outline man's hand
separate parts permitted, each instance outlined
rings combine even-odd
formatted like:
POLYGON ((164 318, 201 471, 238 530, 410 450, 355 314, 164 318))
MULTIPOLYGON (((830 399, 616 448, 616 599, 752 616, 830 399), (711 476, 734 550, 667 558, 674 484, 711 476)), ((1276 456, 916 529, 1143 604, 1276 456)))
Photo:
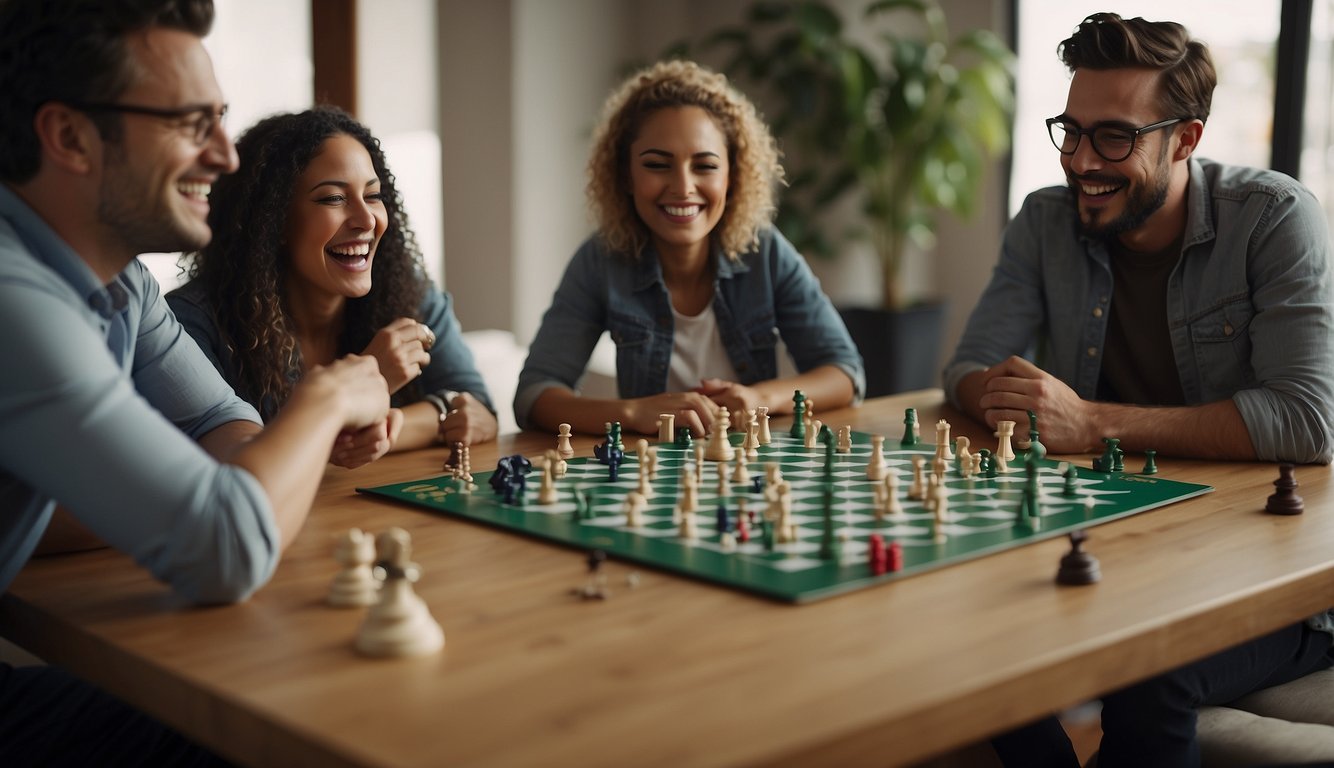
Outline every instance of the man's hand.
POLYGON ((1018 427, 1027 424, 1027 412, 1032 411, 1038 415, 1041 441, 1053 453, 1074 453, 1087 452, 1096 448, 1091 441, 1099 437, 1094 421, 1092 404, 1084 401, 1066 384, 1023 358, 1013 356, 982 372, 980 380, 983 390, 978 402, 987 425, 994 428, 999 420, 1015 421, 1018 427))
POLYGON ((429 327, 411 318, 398 318, 378 331, 362 353, 375 358, 388 385, 389 394, 393 394, 418 376, 430 361, 429 351, 436 338, 429 327))
POLYGON ((439 431, 439 435, 442 441, 449 445, 459 442, 469 445, 490 441, 496 437, 498 432, 498 424, 494 415, 478 400, 469 393, 464 392, 455 396, 449 405, 450 409, 439 431))
POLYGON ((694 391, 707 397, 716 404, 729 410, 734 428, 741 423, 740 418, 737 414, 743 414, 763 404, 760 393, 753 388, 738 383, 715 378, 701 380, 701 384, 694 391))
POLYGON ((308 390, 317 398, 326 397, 339 401, 342 411, 342 431, 354 431, 386 421, 389 406, 389 394, 375 357, 348 355, 326 366, 315 366, 306 373, 294 392, 294 397, 308 390))
POLYGON ((331 453, 330 462, 338 466, 353 469, 376 460, 386 454, 397 440, 403 424, 403 414, 400 409, 390 408, 385 420, 355 431, 344 431, 337 439, 331 453))
POLYGON ((694 392, 681 393, 666 393, 627 401, 630 416, 623 428, 642 434, 657 434, 657 417, 661 414, 674 414, 676 428, 687 427, 699 438, 705 435, 719 408, 705 395, 694 392))

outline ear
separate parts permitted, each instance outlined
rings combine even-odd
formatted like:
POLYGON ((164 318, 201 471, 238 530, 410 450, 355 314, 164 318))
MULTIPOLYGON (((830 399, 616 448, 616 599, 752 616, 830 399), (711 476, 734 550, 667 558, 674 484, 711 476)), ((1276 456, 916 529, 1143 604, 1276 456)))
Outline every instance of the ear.
POLYGON ((1178 134, 1178 141, 1173 154, 1173 161, 1183 161, 1189 158, 1197 148, 1203 134, 1204 123, 1196 118, 1185 124, 1178 134))
POLYGON ((99 165, 102 149, 102 141, 95 126, 87 115, 59 102, 47 102, 39 107, 34 118, 34 128, 41 147, 43 163, 49 163, 68 172, 80 175, 86 174, 99 165))

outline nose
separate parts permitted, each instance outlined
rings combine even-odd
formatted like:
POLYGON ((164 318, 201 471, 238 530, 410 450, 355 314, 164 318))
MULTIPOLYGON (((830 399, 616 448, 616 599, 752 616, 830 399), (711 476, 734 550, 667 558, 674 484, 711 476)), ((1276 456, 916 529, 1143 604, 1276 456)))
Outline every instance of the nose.
POLYGON ((676 196, 685 197, 690 195, 694 189, 694 177, 689 165, 681 165, 674 169, 671 175, 669 188, 669 192, 676 196))
POLYGON ((234 143, 223 124, 219 123, 214 128, 205 145, 205 162, 211 167, 224 174, 235 172, 239 166, 239 157, 234 143))
POLYGON ((374 230, 376 223, 375 214, 370 205, 364 198, 354 195, 348 209, 349 213, 348 220, 350 226, 359 231, 374 230))
POLYGON ((1093 148, 1092 136, 1082 134, 1073 154, 1066 157, 1071 170, 1077 174, 1083 174, 1101 168, 1105 161, 1093 148))

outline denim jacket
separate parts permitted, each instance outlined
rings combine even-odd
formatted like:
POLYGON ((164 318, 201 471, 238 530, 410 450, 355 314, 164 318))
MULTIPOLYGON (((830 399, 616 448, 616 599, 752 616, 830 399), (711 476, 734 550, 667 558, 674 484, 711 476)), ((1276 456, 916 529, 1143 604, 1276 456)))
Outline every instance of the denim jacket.
MULTIPOLYGON (((675 330, 669 295, 663 279, 659 259, 652 245, 637 259, 608 249, 597 235, 581 245, 568 265, 531 347, 518 383, 514 405, 518 425, 527 429, 530 410, 541 393, 551 387, 575 388, 603 331, 609 332, 617 348, 617 376, 619 396, 626 400, 665 392, 675 330)), ((800 372, 827 364, 837 366, 853 381, 857 399, 864 390, 863 362, 841 319, 801 256, 779 232, 769 229, 760 235, 758 247, 733 262, 715 248, 714 309, 723 343, 742 385, 776 378, 778 371, 776 344, 781 336, 800 372)))
MULTIPOLYGON (((421 400, 421 394, 448 391, 468 392, 494 414, 495 409, 482 376, 477 369, 471 352, 463 339, 460 325, 452 310, 452 298, 432 285, 427 287, 415 318, 432 329, 437 339, 430 351, 430 360, 413 386, 405 386, 391 397, 391 406, 401 408, 421 400)), ((237 364, 232 353, 223 343, 213 317, 212 305, 198 281, 192 281, 166 294, 166 301, 182 325, 221 374, 231 383, 238 379, 237 364)), ((263 403, 252 403, 266 421, 276 415, 279 405, 270 398, 263 403)), ((289 372, 289 379, 295 383, 300 377, 300 371, 295 368, 289 372)))
MULTIPOLYGON (((1334 454, 1334 296, 1330 281, 1330 241, 1324 212, 1310 192, 1291 178, 1272 171, 1235 167, 1192 158, 1189 162, 1188 211, 1181 258, 1168 279, 1167 295, 1169 331, 1186 403, 1205 404, 1231 397, 1247 426, 1257 457, 1263 460, 1328 463, 1334 454)), ((1001 362, 1010 355, 1026 355, 1089 401, 1095 398, 1113 284, 1107 249, 1101 241, 1080 235, 1074 200, 1064 186, 1033 192, 1007 229, 998 265, 967 325, 952 361, 944 371, 945 390, 956 407, 958 383, 965 375, 1001 362)))

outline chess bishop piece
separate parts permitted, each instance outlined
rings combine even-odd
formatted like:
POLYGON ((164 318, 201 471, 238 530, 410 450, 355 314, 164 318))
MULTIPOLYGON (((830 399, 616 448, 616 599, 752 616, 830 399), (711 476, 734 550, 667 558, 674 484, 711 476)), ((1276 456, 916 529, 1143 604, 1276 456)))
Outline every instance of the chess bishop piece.
POLYGON ((395 657, 423 655, 437 651, 444 645, 444 632, 431 615, 425 603, 415 592, 412 585, 420 577, 417 565, 411 561, 411 543, 409 533, 396 526, 379 535, 376 540, 378 560, 374 570, 383 580, 378 602, 370 608, 354 642, 356 650, 368 656, 395 657))
POLYGON ((1280 464, 1280 477, 1273 482, 1276 492, 1268 497, 1265 511, 1271 514, 1282 515, 1295 515, 1302 514, 1304 510, 1304 499, 1296 491, 1298 484, 1295 478, 1295 466, 1290 463, 1280 464))
POLYGON ((1100 580, 1100 566, 1097 558, 1082 550, 1082 546, 1087 539, 1087 533, 1081 529, 1069 534, 1072 547, 1071 551, 1062 557, 1056 578, 1057 584, 1068 585, 1085 585, 1095 583, 1100 580))

